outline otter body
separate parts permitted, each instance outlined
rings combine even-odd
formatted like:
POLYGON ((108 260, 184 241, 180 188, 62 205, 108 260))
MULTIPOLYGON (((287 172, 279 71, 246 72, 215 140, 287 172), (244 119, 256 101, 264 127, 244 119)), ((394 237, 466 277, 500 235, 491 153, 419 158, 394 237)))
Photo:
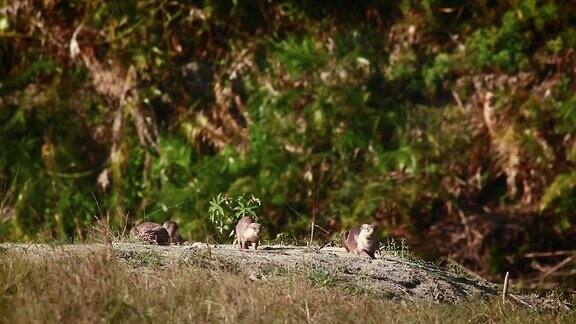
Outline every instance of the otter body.
POLYGON ((374 253, 378 248, 378 241, 376 232, 377 228, 375 225, 364 224, 360 227, 351 229, 347 231, 343 235, 343 242, 344 246, 348 252, 354 253, 360 255, 365 254, 369 256, 370 258, 375 259, 374 253))
POLYGON ((249 216, 244 216, 238 223, 235 229, 236 239, 239 244, 240 249, 248 249, 250 245, 254 244, 254 250, 258 247, 261 234, 261 225, 255 222, 253 218, 249 216))
POLYGON ((169 220, 164 223, 162 227, 166 229, 168 233, 169 239, 169 244, 181 244, 185 241, 184 240, 180 235, 178 231, 179 227, 178 223, 174 221, 169 220))
POLYGON ((160 245, 169 245, 169 235, 167 229, 158 224, 151 222, 146 222, 136 226, 131 229, 130 234, 131 238, 147 242, 151 244, 160 245))

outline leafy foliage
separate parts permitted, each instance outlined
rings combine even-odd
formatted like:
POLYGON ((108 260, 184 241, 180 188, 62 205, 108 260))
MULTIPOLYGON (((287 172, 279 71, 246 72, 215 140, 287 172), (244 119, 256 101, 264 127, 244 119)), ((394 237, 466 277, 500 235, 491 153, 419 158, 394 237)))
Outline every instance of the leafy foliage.
MULTIPOLYGON (((208 212, 210 220, 215 226, 221 234, 230 230, 234 224, 235 224, 242 218, 246 216, 251 216, 254 220, 258 221, 258 217, 256 213, 261 204, 259 199, 253 196, 247 199, 243 194, 233 199, 226 195, 221 193, 213 197, 208 208, 208 212)), ((234 233, 233 231, 229 233, 231 237, 234 233)))
POLYGON ((521 256, 527 250, 569 249, 574 245, 573 194, 575 151, 575 13, 570 2, 531 0, 493 3, 484 1, 367 1, 338 4, 326 2, 211 1, 182 3, 171 1, 54 2, 25 0, 0 4, 0 194, 0 236, 3 240, 84 239, 90 226, 102 214, 110 214, 113 227, 142 218, 161 221, 169 217, 180 221, 183 233, 192 239, 203 238, 203 230, 223 232, 229 218, 248 209, 205 215, 215 194, 238 196, 250 192, 267 203, 260 213, 273 237, 281 232, 290 237, 307 236, 311 217, 327 236, 361 222, 378 222, 385 236, 404 236, 417 253, 433 256, 448 255, 473 270, 498 273, 505 268, 538 275, 521 256))

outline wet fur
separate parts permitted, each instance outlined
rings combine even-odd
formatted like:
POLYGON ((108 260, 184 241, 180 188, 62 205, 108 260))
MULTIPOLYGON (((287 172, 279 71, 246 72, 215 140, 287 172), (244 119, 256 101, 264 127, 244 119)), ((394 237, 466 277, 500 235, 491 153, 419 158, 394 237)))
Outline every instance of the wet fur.
POLYGON ((236 239, 239 245, 240 249, 248 249, 250 245, 254 244, 254 247, 256 250, 259 244, 259 240, 261 235, 261 225, 255 222, 253 218, 249 216, 244 216, 238 223, 235 229, 236 239), (247 237, 247 235, 253 233, 252 237, 247 237))
POLYGON ((369 256, 370 258, 375 259, 375 253, 378 248, 377 231, 376 225, 374 227, 374 231, 370 236, 364 237, 360 237, 362 231, 362 227, 354 228, 344 232, 343 237, 343 244, 345 248, 348 252, 354 253, 360 255, 365 254, 369 256))
POLYGON ((169 245, 169 238, 168 231, 163 227, 156 223, 151 222, 147 222, 138 225, 131 229, 130 236, 134 239, 138 240, 145 241, 151 244, 162 245, 169 245))
POLYGON ((167 231, 169 236, 169 244, 181 244, 185 241, 184 240, 180 235, 178 231, 179 227, 178 223, 174 221, 169 220, 164 223, 163 226, 167 231))

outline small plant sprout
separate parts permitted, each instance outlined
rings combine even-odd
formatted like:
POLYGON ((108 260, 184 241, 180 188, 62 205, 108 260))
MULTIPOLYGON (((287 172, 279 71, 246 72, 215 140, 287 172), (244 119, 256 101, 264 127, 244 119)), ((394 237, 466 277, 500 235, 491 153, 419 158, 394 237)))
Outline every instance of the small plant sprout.
POLYGON ((257 222, 257 216, 255 212, 261 205, 260 200, 252 195, 250 199, 246 200, 243 194, 237 197, 236 202, 237 200, 237 205, 233 209, 235 212, 237 220, 238 219, 248 215, 253 217, 257 222))
POLYGON ((288 235, 284 232, 282 232, 276 235, 276 242, 281 245, 284 245, 284 241, 287 236, 288 235))
POLYGON ((243 194, 233 199, 226 194, 220 193, 213 197, 208 210, 210 220, 218 230, 221 235, 230 230, 230 237, 234 235, 233 226, 240 218, 247 216, 251 216, 258 222, 258 217, 256 212, 261 205, 260 199, 252 195, 248 198, 243 194))
POLYGON ((381 253, 383 252, 392 255, 405 259, 410 259, 413 257, 412 252, 410 246, 406 243, 404 238, 401 238, 399 242, 394 239, 390 237, 384 245, 379 249, 381 253))
POLYGON ((217 226, 215 227, 219 230, 220 234, 223 234, 223 231, 228 228, 227 224, 232 221, 229 219, 229 215, 225 211, 223 206, 229 206, 229 197, 220 193, 216 196, 213 197, 209 207, 209 217, 211 222, 217 226))

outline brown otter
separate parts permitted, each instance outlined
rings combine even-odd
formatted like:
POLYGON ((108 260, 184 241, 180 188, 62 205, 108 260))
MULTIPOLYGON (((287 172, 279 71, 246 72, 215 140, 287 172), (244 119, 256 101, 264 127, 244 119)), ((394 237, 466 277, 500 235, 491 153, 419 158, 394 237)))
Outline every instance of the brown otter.
POLYGON ((343 242, 344 246, 348 252, 355 253, 359 255, 365 254, 371 257, 369 258, 375 259, 374 253, 379 247, 378 240, 376 231, 377 227, 374 225, 364 224, 358 228, 354 228, 344 232, 343 237, 343 242))
POLYGON ((167 229, 163 227, 156 223, 150 222, 146 222, 136 226, 131 229, 130 234, 131 238, 147 242, 151 244, 162 245, 169 245, 169 235, 167 229))
POLYGON ((250 245, 254 244, 254 249, 257 249, 261 233, 262 226, 258 223, 255 222, 253 218, 249 216, 244 216, 238 223, 235 229, 236 239, 239 243, 240 249, 248 249, 250 245))
POLYGON ((170 220, 165 222, 164 221, 163 227, 167 230, 169 237, 169 244, 181 244, 185 241, 184 240, 180 235, 178 231, 179 227, 178 223, 174 221, 170 220))

